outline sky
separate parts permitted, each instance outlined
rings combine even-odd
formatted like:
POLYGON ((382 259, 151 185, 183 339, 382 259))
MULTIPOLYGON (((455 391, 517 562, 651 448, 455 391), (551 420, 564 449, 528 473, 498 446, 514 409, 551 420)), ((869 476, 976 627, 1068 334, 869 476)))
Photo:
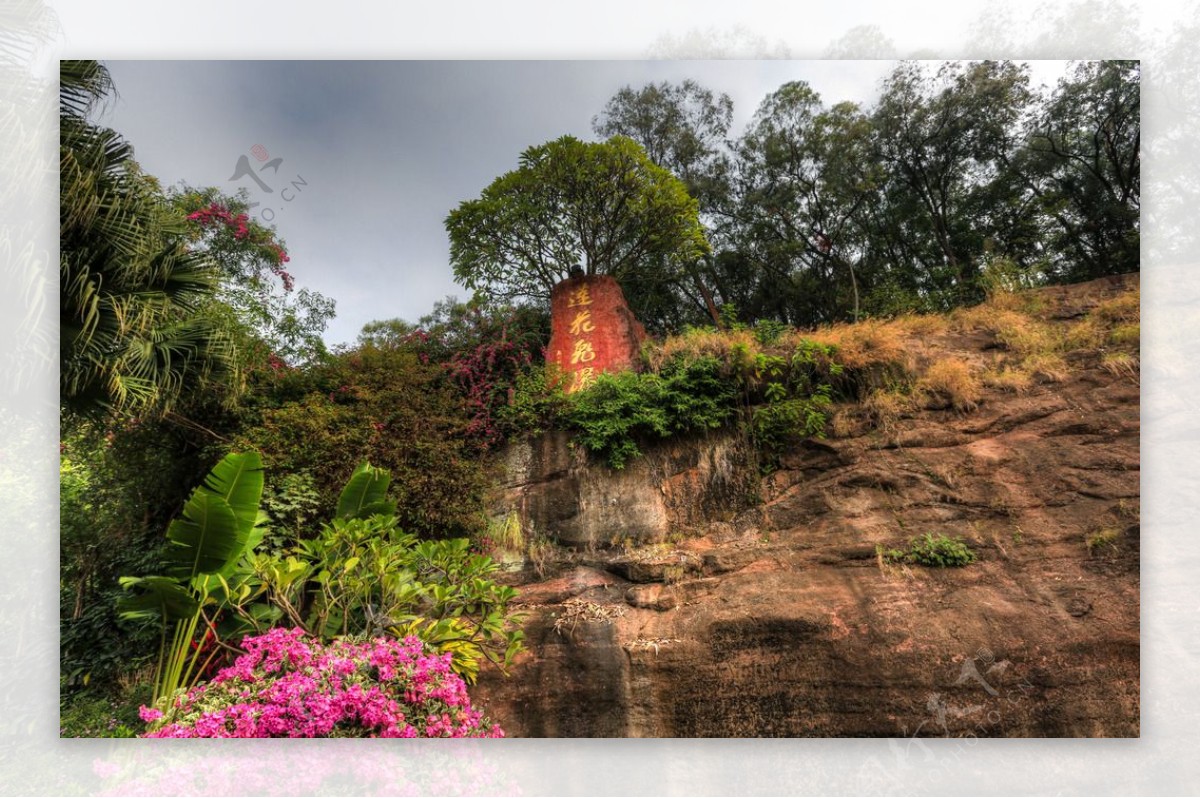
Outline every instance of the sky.
POLYGON ((98 120, 125 135, 143 169, 167 186, 178 184, 249 190, 257 219, 274 225, 287 246, 296 283, 336 300, 337 313, 324 334, 328 344, 351 343, 366 322, 394 318, 415 321, 449 294, 466 300, 468 293, 453 281, 444 218, 461 202, 476 198, 496 177, 515 168, 522 150, 567 134, 595 140, 590 121, 621 86, 691 79, 734 100, 733 134, 739 133, 768 94, 789 80, 806 80, 828 104, 850 100, 870 105, 878 95, 879 82, 895 65, 885 61, 109 61, 117 95, 98 120), (235 168, 244 156, 270 193, 235 168), (278 158, 278 170, 257 171, 278 158))

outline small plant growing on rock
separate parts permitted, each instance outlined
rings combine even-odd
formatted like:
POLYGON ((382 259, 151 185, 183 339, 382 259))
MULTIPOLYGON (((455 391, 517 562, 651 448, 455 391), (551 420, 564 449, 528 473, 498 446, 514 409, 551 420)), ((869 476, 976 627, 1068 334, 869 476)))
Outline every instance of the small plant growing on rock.
POLYGON ((949 538, 944 535, 934 536, 931 532, 910 541, 907 551, 896 549, 885 550, 880 546, 876 553, 883 562, 898 563, 902 562, 934 567, 960 567, 972 563, 977 559, 975 554, 961 538, 949 538))
POLYGON ((1093 555, 1107 548, 1115 548, 1122 532, 1117 528, 1106 527, 1089 536, 1086 540, 1086 544, 1089 554, 1093 555))

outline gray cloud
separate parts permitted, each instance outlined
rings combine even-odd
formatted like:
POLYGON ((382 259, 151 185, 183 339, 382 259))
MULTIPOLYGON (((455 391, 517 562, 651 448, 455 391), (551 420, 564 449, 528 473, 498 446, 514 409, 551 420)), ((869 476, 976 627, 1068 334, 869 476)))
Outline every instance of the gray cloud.
POLYGON ((457 203, 474 197, 497 176, 516 167, 521 150, 565 134, 592 138, 590 123, 610 96, 623 85, 692 78, 735 99, 735 127, 746 123, 764 96, 787 80, 806 79, 829 101, 872 99, 877 81, 891 68, 888 62, 688 61, 547 62, 543 61, 229 62, 108 61, 119 95, 104 120, 133 142, 139 162, 163 182, 248 188, 287 242, 298 283, 336 299, 339 311, 326 336, 329 343, 350 342, 368 320, 396 317, 415 320, 445 295, 466 293, 453 282, 443 219, 457 203), (237 159, 258 143, 282 160, 277 177, 268 170, 262 177, 276 192, 264 195, 249 179, 229 183, 237 159), (304 183, 283 203, 278 187, 300 177, 304 183))

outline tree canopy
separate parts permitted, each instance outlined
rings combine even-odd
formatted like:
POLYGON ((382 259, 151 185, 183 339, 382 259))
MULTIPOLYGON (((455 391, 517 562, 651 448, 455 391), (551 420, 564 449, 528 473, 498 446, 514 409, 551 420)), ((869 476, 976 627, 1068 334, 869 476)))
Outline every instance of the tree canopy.
POLYGON ((505 301, 548 298, 551 288, 578 267, 588 274, 609 274, 622 283, 633 304, 678 282, 685 266, 710 250, 698 217, 698 206, 681 181, 649 159, 640 144, 620 135, 600 143, 585 142, 568 135, 522 152, 519 168, 499 177, 476 199, 463 202, 445 219, 455 276, 465 287, 505 301))
POLYGON ((1032 87, 1027 66, 1011 61, 948 62, 940 65, 901 61, 881 83, 879 99, 873 105, 826 101, 804 81, 790 81, 766 97, 745 129, 730 139, 731 103, 690 81, 621 88, 592 123, 597 133, 623 133, 642 143, 653 160, 679 177, 698 200, 711 254, 690 263, 674 294, 652 307, 659 316, 644 320, 651 329, 670 328, 720 315, 748 322, 767 319, 803 326, 908 311, 939 311, 981 299, 989 270, 1016 268, 1031 282, 1079 280, 1138 270, 1140 195, 1139 65, 1131 61, 1078 62, 1053 88, 1032 87))

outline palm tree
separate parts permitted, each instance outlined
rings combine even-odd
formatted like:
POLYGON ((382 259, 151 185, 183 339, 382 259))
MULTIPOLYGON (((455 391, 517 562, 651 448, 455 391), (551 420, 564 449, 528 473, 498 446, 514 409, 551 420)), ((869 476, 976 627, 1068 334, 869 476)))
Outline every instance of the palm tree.
POLYGON ((186 220, 167 203, 155 179, 141 172, 130 145, 115 131, 93 124, 88 117, 114 89, 107 68, 95 61, 62 61, 60 72, 60 221, 61 400, 65 411, 86 416, 115 412, 145 415, 166 412, 185 390, 230 373, 232 350, 227 336, 200 309, 217 288, 217 271, 204 255, 189 251, 185 234, 186 220))

